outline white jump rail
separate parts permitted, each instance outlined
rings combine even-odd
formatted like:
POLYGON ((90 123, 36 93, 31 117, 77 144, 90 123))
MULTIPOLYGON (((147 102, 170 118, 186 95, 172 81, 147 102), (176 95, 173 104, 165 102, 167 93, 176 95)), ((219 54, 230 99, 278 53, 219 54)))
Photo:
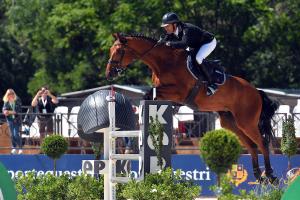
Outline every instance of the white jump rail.
MULTIPOLYGON (((116 200, 116 183, 127 183, 133 178, 129 177, 116 177, 116 160, 139 160, 139 167, 141 162, 143 162, 143 155, 139 154, 116 154, 116 137, 139 137, 140 146, 142 141, 142 130, 124 131, 116 131, 115 120, 115 98, 113 90, 107 98, 108 103, 109 119, 110 125, 108 130, 108 134, 104 132, 104 160, 108 160, 109 166, 108 170, 108 174, 104 174, 104 200, 116 200)), ((143 180, 143 175, 141 175, 138 180, 143 180)))

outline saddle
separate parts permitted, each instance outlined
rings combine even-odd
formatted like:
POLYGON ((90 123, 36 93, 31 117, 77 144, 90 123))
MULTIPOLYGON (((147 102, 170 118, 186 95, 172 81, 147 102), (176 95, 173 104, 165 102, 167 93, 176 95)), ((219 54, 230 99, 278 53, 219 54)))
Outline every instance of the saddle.
POLYGON ((202 70, 202 67, 205 67, 207 72, 208 72, 213 82, 214 83, 218 85, 222 85, 225 83, 227 76, 225 73, 224 67, 221 65, 221 61, 219 60, 209 60, 207 59, 203 60, 202 65, 199 65, 193 55, 188 55, 187 60, 187 68, 188 70, 195 79, 200 81, 204 83, 208 83, 207 79, 202 70))

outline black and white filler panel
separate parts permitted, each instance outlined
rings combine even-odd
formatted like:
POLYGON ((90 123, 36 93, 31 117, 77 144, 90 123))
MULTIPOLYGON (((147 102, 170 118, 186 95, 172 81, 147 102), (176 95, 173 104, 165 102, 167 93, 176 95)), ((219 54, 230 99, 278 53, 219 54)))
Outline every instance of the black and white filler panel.
POLYGON ((163 124, 164 128, 163 145, 162 152, 163 164, 163 168, 171 167, 171 157, 172 135, 172 103, 169 101, 141 101, 141 105, 140 107, 142 112, 141 114, 143 119, 139 129, 143 130, 144 136, 144 143, 142 151, 144 152, 144 173, 151 173, 155 172, 159 170, 159 166, 157 164, 157 158, 151 138, 149 132, 149 125, 151 121, 151 116, 153 119, 157 118, 160 123, 163 124))

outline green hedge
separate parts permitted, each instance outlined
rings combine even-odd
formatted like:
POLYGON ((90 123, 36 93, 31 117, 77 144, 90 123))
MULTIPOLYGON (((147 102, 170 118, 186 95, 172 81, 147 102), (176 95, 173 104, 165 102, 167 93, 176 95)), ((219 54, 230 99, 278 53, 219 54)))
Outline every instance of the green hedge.
POLYGON ((26 176, 19 174, 15 181, 16 183, 16 188, 18 195, 18 200, 99 200, 104 198, 103 183, 103 179, 101 176, 98 180, 93 177, 84 175, 73 177, 68 176, 70 175, 64 175, 57 177, 51 174, 47 174, 42 176, 38 176, 33 172, 26 174, 26 176))
POLYGON ((159 173, 151 174, 147 174, 144 180, 139 182, 135 180, 130 181, 125 187, 123 191, 123 195, 126 199, 137 200, 180 200, 192 200, 199 196, 201 191, 201 187, 193 184, 194 183, 190 181, 182 180, 180 176, 180 172, 173 173, 172 168, 167 168, 159 173))

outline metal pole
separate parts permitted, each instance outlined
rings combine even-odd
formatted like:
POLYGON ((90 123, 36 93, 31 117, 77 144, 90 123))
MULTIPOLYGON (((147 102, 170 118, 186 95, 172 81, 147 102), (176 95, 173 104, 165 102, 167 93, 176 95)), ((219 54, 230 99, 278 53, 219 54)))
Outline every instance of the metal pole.
POLYGON ((112 179, 116 176, 116 160, 110 159, 111 155, 116 153, 115 146, 115 137, 111 137, 110 133, 115 131, 115 94, 113 88, 112 88, 109 96, 108 99, 109 122, 110 121, 109 131, 106 135, 107 139, 106 137, 105 143, 108 144, 108 154, 109 166, 108 181, 108 185, 106 181, 105 184, 108 186, 107 190, 104 191, 104 193, 108 193, 109 194, 105 197, 109 196, 107 200, 115 200, 116 198, 116 190, 115 183, 112 183, 112 179))

